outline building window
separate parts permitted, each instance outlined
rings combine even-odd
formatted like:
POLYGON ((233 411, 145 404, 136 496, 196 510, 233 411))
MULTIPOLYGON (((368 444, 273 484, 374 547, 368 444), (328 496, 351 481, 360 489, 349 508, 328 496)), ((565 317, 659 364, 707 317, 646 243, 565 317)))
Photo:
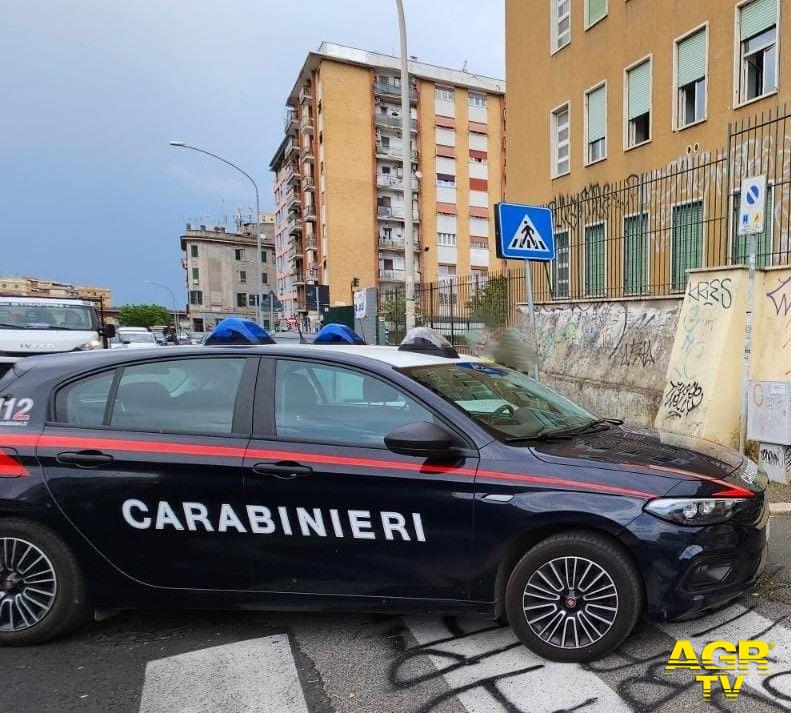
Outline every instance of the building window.
POLYGON ((236 297, 237 307, 247 307, 247 293, 237 293, 236 297))
POLYGON ((624 219, 624 286, 625 294, 641 294, 647 291, 648 269, 648 217, 645 212, 637 215, 629 216, 624 219))
POLYGON ((553 163, 552 167, 552 178, 564 175, 570 172, 570 108, 568 103, 551 113, 551 121, 552 127, 551 131, 553 163))
MULTIPOLYGON (((755 235, 756 243, 756 266, 762 268, 771 266, 773 262, 774 198, 774 188, 772 184, 767 184, 764 226, 764 232, 755 235)), ((733 263, 746 265, 748 261, 749 235, 738 235, 741 192, 737 191, 733 197, 733 215, 732 219, 733 231, 733 263)))
POLYGON ((671 286, 673 291, 682 291, 686 288, 687 276, 687 270, 701 267, 703 250, 703 206, 701 200, 683 205, 677 205, 672 207, 671 272, 671 286))
POLYGON ((551 51, 556 52, 571 42, 571 0, 550 0, 551 16, 551 51))
POLYGON ((569 280, 570 258, 569 231, 565 230, 560 232, 555 233, 556 257, 552 264, 552 281, 555 299, 566 299, 570 297, 569 280))
POLYGON ((455 94, 453 88, 435 87, 435 99, 442 101, 454 102, 455 98, 455 94))
POLYGON ((245 249, 241 248, 242 249, 238 248, 234 250, 235 254, 235 259, 238 261, 242 261, 246 260, 246 253, 245 249))
POLYGON ((261 276, 261 280, 262 284, 268 284, 268 274, 266 273, 262 273, 261 276))
POLYGON ((585 93, 586 121, 586 163, 590 164, 606 158, 607 150, 606 140, 607 120, 607 102, 606 83, 585 93))
POLYGON ((626 103, 627 117, 626 148, 632 148, 650 140, 651 130, 651 94, 652 64, 650 59, 626 71, 626 103))
POLYGON ((251 307, 256 307, 257 305, 257 295, 255 294, 249 294, 248 297, 248 305, 251 307))
POLYGON ((485 94, 480 94, 472 92, 469 92, 469 105, 477 107, 487 107, 487 98, 485 94))
POLYGON ((268 257, 267 252, 262 250, 261 253, 261 262, 263 263, 267 263, 268 261, 268 257))
POLYGON ((192 290, 189 294, 190 305, 203 305, 202 296, 202 291, 198 290, 192 290))
POLYGON ((476 237, 470 237, 470 245, 471 249, 488 250, 488 240, 476 237))
POLYGON ((244 285, 247 281, 247 275, 246 271, 242 270, 240 271, 239 272, 239 282, 244 285))
POLYGON ((604 222, 585 227, 585 295, 593 297, 605 296, 605 257, 606 251, 605 226, 604 222))
POLYGON ((438 235, 438 245, 446 247, 456 247, 457 243, 457 238, 456 234, 440 232, 438 235))
POLYGON ((194 244, 190 246, 190 251, 191 257, 195 258, 198 257, 198 246, 194 244))
POLYGON ((199 268, 192 268, 191 272, 193 284, 198 284, 199 282, 199 268))
POLYGON ((778 60, 777 44, 778 0, 753 0, 737 9, 738 14, 740 70, 738 76, 737 103, 743 103, 774 92, 777 88, 778 60))
POLYGON ((706 119, 707 43, 707 30, 704 28, 676 42, 676 84, 677 88, 676 111, 676 128, 682 128, 706 119))
POLYGON ((601 20, 606 16, 608 11, 607 4, 607 0, 584 0, 585 8, 585 28, 586 30, 601 20))
POLYGON ((451 174, 445 174, 437 173, 437 186, 445 187, 449 187, 456 188, 456 176, 451 174))

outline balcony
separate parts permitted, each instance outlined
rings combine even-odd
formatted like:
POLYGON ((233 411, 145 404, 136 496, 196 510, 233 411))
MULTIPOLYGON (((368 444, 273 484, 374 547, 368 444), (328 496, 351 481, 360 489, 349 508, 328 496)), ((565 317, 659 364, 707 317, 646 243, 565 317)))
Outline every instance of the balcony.
POLYGON ((298 154, 299 150, 298 143, 291 138, 286 144, 284 153, 284 157, 288 160, 292 156, 298 154))
MULTIPOLYGON (((405 282, 405 272, 403 269, 399 270, 391 270, 379 269, 379 280, 385 282, 405 282)), ((420 281, 420 273, 415 271, 415 276, 414 280, 417 285, 420 281)))
MULTIPOLYGON (((396 206, 394 207, 378 205, 377 208, 377 214, 379 218, 388 219, 404 220, 405 215, 404 206, 396 206)), ((413 221, 417 222, 419 219, 419 212, 417 206, 413 206, 413 221)))
POLYGON ((295 187, 299 185, 301 178, 298 164, 293 164, 290 168, 291 172, 287 179, 287 185, 291 187, 295 187))
MULTIPOLYGON (((385 126, 390 128, 401 129, 401 116, 392 116, 375 112, 375 124, 381 126, 385 126)), ((417 132, 417 119, 409 119, 410 132, 417 132)))
POLYGON ((306 176, 302 178, 302 190, 305 192, 315 192, 315 184, 312 176, 306 176))
POLYGON ((312 134, 314 130, 312 118, 309 113, 305 113, 300 122, 300 127, 303 132, 310 134, 312 134))
MULTIPOLYGON (((374 91, 377 95, 397 98, 401 98, 401 85, 377 80, 374 83, 374 91)), ((417 92, 413 85, 409 93, 411 103, 417 103, 417 92)))
POLYGON ((310 252, 317 252, 318 248, 317 247, 317 243, 315 239, 311 237, 307 237, 304 244, 306 250, 310 252))
POLYGON ((312 90, 309 85, 305 85, 300 89, 299 100, 300 104, 311 104, 313 99, 312 94, 312 90))
POLYGON ((312 151, 312 147, 307 147, 309 148, 304 149, 301 157, 303 162, 307 163, 311 163, 311 164, 315 162, 315 158, 312 151))
POLYGON ((290 211, 294 207, 301 207, 301 202, 299 196, 296 191, 292 191, 294 190, 288 192, 286 201, 286 205, 290 211))
POLYGON ((296 112, 292 109, 287 111, 284 120, 284 132, 287 134, 292 134, 296 130, 297 124, 297 119, 296 112))
POLYGON ((293 273, 292 278, 292 285, 305 285, 305 276, 304 271, 298 270, 293 273))
POLYGON ((296 220, 291 220, 288 224, 288 229, 289 235, 293 236, 297 236, 302 234, 303 229, 301 224, 296 220))
MULTIPOLYGON (((376 144, 376 156, 382 158, 392 158, 402 159, 402 149, 400 145, 395 147, 383 144, 377 141, 376 144)), ((414 150, 411 153, 412 161, 418 161, 418 151, 414 150)))
POLYGON ((304 217, 305 221, 311 222, 315 223, 317 221, 317 217, 314 205, 308 205, 306 204, 304 208, 304 217))
POLYGON ((307 280, 312 283, 318 282, 319 278, 319 272, 318 268, 309 268, 307 271, 307 280))
MULTIPOLYGON (((380 250, 387 250, 404 252, 405 242, 402 237, 390 238, 379 235, 378 238, 378 245, 380 250)), ((414 249, 417 253, 420 251, 419 237, 413 237, 414 249)))

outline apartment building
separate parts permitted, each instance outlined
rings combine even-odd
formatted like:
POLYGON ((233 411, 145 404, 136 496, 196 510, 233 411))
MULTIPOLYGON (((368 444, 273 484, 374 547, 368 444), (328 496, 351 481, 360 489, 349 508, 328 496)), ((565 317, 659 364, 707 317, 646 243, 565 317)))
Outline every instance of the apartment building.
MULTIPOLYGON (((552 276, 555 297, 589 297, 645 293, 654 288, 667 292, 683 291, 687 268, 744 260, 744 242, 737 236, 732 215, 738 208, 738 180, 755 172, 768 174, 770 208, 788 200, 788 178, 781 159, 791 147, 783 144, 787 112, 781 108, 791 96, 791 56, 780 40, 788 35, 787 0, 545 0, 533 2, 506 0, 508 102, 507 199, 556 206, 558 256, 552 276), (754 144, 762 143, 766 155, 755 158, 754 144)), ((760 241, 767 265, 785 258, 780 227, 770 225, 760 241)))
MULTIPOLYGON (((257 320, 259 282, 257 276, 259 265, 257 251, 257 225, 254 219, 243 220, 238 218, 235 232, 230 232, 224 227, 201 225, 196 228, 187 223, 185 232, 180 238, 181 249, 185 253, 182 259, 188 300, 188 316, 191 331, 202 332, 212 329, 218 321, 228 316, 243 316, 257 320)), ((263 263, 262 278, 265 292, 275 291, 274 248, 274 214, 262 214, 259 220, 263 237, 261 258, 263 263)), ((269 318, 265 314, 264 326, 270 328, 269 318)))
POLYGON ((308 56, 288 97, 283 139, 269 166, 275 175, 275 242, 278 292, 287 316, 316 317, 317 296, 325 289, 331 306, 351 305, 353 283, 367 288, 404 285, 405 200, 413 200, 416 279, 425 283, 451 274, 485 273, 498 264, 493 245, 494 230, 493 205, 503 197, 504 81, 411 60, 410 64, 410 137, 402 138, 400 60, 395 57, 324 42, 308 56), (402 151, 404 140, 409 141, 412 158, 413 196, 404 196, 402 151))
POLYGON ((82 286, 69 283, 42 279, 31 277, 0 276, 0 294, 17 296, 34 297, 64 298, 90 300, 101 303, 105 308, 109 308, 112 302, 111 290, 107 288, 91 286, 82 286))

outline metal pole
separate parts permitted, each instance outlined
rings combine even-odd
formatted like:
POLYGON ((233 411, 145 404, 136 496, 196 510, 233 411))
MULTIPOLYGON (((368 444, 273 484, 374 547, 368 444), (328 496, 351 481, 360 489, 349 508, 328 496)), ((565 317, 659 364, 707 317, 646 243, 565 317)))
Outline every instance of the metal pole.
POLYGON ((407 333, 415 327, 415 301, 413 219, 413 197, 411 131, 410 126, 411 118, 410 85, 405 17, 402 0, 396 0, 400 35, 401 57, 401 123, 403 156, 404 216, 405 225, 404 232, 405 304, 405 328, 407 333))
POLYGON ((756 268, 756 234, 748 234, 748 271, 747 304, 745 319, 744 357, 743 374, 742 405, 739 446, 742 453, 746 452, 749 393, 749 388, 751 365, 752 337, 752 327, 754 304, 754 292, 756 268))
POLYGON ((274 322, 274 294, 271 290, 268 296, 269 300, 269 326, 271 331, 275 331, 274 322))
POLYGON ((192 146, 180 141, 171 141, 170 146, 189 149, 211 157, 233 168, 247 178, 253 186, 255 191, 256 211, 255 222, 257 238, 257 244, 258 256, 257 260, 258 268, 258 280, 257 312, 259 324, 263 324, 263 271, 262 248, 262 241, 260 219, 260 202, 259 189, 257 183, 251 175, 232 162, 218 155, 203 149, 192 146))
POLYGON ((146 284, 157 286, 167 291, 171 295, 173 306, 173 314, 175 334, 174 342, 177 346, 179 343, 179 326, 177 304, 175 294, 170 288, 163 284, 152 281, 146 281, 146 284))
POLYGON ((524 260, 525 282, 525 290, 530 320, 531 329, 530 340, 534 356, 533 373, 533 378, 539 382, 538 350, 537 347, 537 328, 533 297, 531 264, 529 260, 524 260))

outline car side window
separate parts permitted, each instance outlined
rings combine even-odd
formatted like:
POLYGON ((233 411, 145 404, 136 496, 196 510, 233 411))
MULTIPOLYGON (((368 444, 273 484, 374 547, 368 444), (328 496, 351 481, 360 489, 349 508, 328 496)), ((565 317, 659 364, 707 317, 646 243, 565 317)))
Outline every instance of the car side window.
POLYGON ((195 358, 150 362, 124 368, 118 386, 112 410, 110 426, 114 428, 166 433, 170 432, 227 435, 232 434, 234 410, 245 363, 245 358, 195 358))
POLYGON ((396 428, 414 422, 435 420, 431 413, 399 389, 370 374, 324 364, 284 360, 278 360, 275 383, 275 423, 278 436, 309 441, 330 442, 353 446, 384 447, 384 437, 396 428))
POLYGON ((95 427, 101 427, 104 423, 106 407, 115 372, 114 370, 84 378, 67 385, 58 392, 55 406, 57 422, 88 428, 95 427))

